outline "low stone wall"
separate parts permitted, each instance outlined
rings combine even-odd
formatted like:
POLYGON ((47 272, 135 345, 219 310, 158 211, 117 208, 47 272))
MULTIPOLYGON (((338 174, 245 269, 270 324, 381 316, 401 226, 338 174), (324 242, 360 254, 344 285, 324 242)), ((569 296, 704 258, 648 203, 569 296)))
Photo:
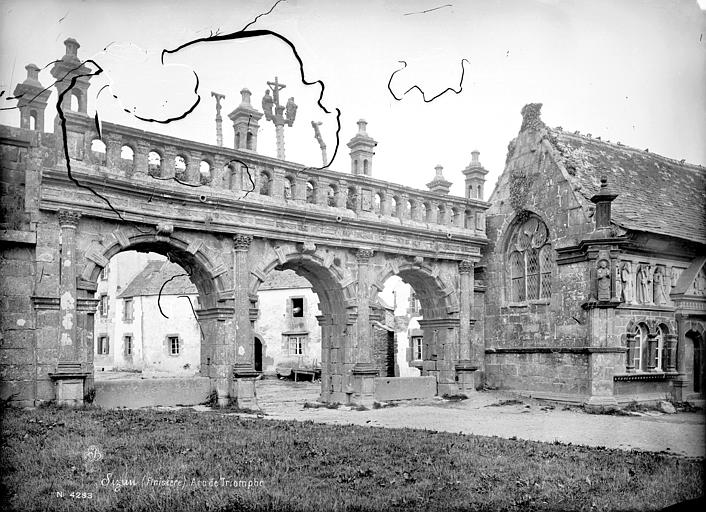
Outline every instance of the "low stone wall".
POLYGON ((148 379, 124 379, 95 382, 96 395, 93 403, 103 408, 114 408, 121 407, 134 408, 156 406, 197 405, 205 402, 208 398, 211 391, 210 380, 206 377, 190 377, 188 378, 148 379))
POLYGON ((634 401, 649 401, 670 399, 672 392, 672 381, 662 376, 646 374, 648 375, 634 374, 630 376, 620 376, 615 379, 614 386, 614 392, 616 400, 620 403, 624 403, 634 401))
POLYGON ((435 377, 425 376, 427 377, 383 377, 375 378, 375 387, 374 396, 375 400, 384 401, 429 398, 437 395, 437 383, 435 377))
POLYGON ((566 395, 589 395, 590 387, 588 368, 589 354, 577 353, 553 353, 549 351, 543 352, 538 351, 525 353, 486 353, 485 372, 486 385, 499 389, 534 391, 566 395))

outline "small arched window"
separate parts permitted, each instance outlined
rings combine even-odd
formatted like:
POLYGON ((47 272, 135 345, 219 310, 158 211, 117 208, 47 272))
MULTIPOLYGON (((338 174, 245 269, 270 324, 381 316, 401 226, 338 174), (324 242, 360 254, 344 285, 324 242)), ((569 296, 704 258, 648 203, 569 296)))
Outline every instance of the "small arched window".
POLYGON ((30 112, 29 121, 29 129, 32 130, 37 130, 37 112, 33 110, 30 112))
POLYGON ((483 199, 482 194, 482 192, 481 185, 478 185, 477 188, 477 193, 476 197, 481 200, 483 199))
POLYGON ((445 216, 446 212, 445 208, 441 205, 440 204, 437 208, 437 223, 440 224, 444 224, 445 222, 445 216))
POLYGON ((253 132, 247 132, 246 141, 246 149, 251 150, 253 149, 253 143, 254 137, 252 133, 253 132))
POLYGON ((379 193, 375 193, 373 197, 373 209, 374 213, 379 214, 380 214, 382 205, 382 195, 379 193))
POLYGON ((521 302, 535 300, 548 299, 551 295, 551 276, 554 263, 553 251, 548 241, 548 231, 545 224, 538 217, 532 216, 516 227, 512 234, 508 248, 508 271, 510 279, 509 288, 510 302, 521 302))
POLYGON ((428 205, 425 203, 421 203, 420 206, 420 219, 423 223, 428 221, 427 215, 428 217, 428 205))
POLYGON ((209 183, 212 180, 211 165, 207 160, 202 160, 199 165, 200 182, 203 184, 209 183))
POLYGON ((106 164, 106 145, 102 140, 98 139, 93 139, 91 143, 91 151, 93 155, 95 162, 101 164, 106 164))
POLYGON ((160 171, 161 171, 162 159, 161 155, 155 151, 150 151, 148 154, 148 173, 151 175, 159 175, 160 171))
POLYGON ((366 158, 363 162, 363 174, 367 176, 370 174, 369 165, 369 163, 367 159, 366 158))
POLYGON ((174 162, 174 166, 175 176, 178 178, 185 176, 187 164, 185 156, 180 155, 176 155, 174 162))
POLYGON ((398 199, 396 196, 391 198, 390 211, 390 215, 394 217, 398 217, 398 199))
POLYGON ((634 367, 636 371, 642 371, 646 368, 643 362, 643 356, 648 353, 648 327, 644 324, 639 324, 635 330, 634 344, 633 355, 634 367))
POLYGON ((80 108, 80 94, 78 91, 74 91, 71 93, 70 102, 70 110, 76 112, 78 112, 80 108))
POLYGON ((134 151, 131 147, 127 145, 123 145, 121 148, 120 156, 121 160, 134 161, 134 151))
POLYGON ((310 181, 307 181, 306 186, 306 202, 309 203, 315 203, 315 187, 316 189, 314 182, 310 181))
POLYGON ((240 149, 241 141, 240 133, 236 133, 235 136, 235 147, 236 149, 240 149))

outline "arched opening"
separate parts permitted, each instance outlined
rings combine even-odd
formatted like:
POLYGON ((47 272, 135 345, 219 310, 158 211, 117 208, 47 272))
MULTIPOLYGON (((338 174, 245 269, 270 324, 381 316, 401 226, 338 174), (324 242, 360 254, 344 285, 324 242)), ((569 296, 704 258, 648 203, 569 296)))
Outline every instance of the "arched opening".
POLYGON ((102 140, 98 139, 93 139, 91 142, 91 153, 93 157, 94 162, 103 165, 106 163, 106 145, 102 140))
POLYGON ((284 180, 284 198, 288 200, 294 199, 294 191, 295 187, 294 178, 287 176, 284 180))
POLYGON ((121 160, 132 162, 134 162, 134 151, 131 147, 127 145, 123 145, 121 148, 120 156, 121 160))
MULTIPOLYGON (((397 275, 392 275, 383 281, 384 287, 378 294, 376 308, 383 310, 377 320, 383 327, 392 329, 394 340, 394 357, 395 373, 387 376, 418 376, 424 374, 423 361, 444 359, 442 350, 445 343, 455 343, 455 334, 450 334, 448 327, 431 326, 428 321, 425 325, 425 320, 442 320, 448 318, 445 299, 438 282, 432 276, 418 268, 409 267, 401 269, 397 275)), ((375 349, 379 359, 384 352, 382 336, 378 336, 375 349)), ((393 367, 388 364, 385 368, 389 369, 393 367)))
POLYGON ((236 131, 235 138, 235 148, 237 149, 241 149, 241 138, 240 133, 237 133, 236 131))
POLYGON ((70 99, 70 110, 74 112, 78 112, 80 108, 80 93, 75 90, 71 92, 70 99))
POLYGON ((265 171, 261 171, 259 175, 259 191, 260 195, 270 196, 271 191, 271 177, 269 173, 265 171))
POLYGON ((357 159, 354 159, 353 162, 353 174, 358 174, 359 170, 359 163, 357 159))
POLYGON ((473 229, 474 227, 474 218, 473 211, 468 209, 464 211, 464 228, 469 229, 473 229))
POLYGON ((393 196, 390 201, 390 215, 393 217, 398 217, 398 208, 399 200, 397 196, 393 196))
POLYGON ((238 183, 237 169, 235 165, 231 163, 225 165, 223 169, 227 184, 229 190, 236 190, 238 183))
POLYGON ((185 157, 181 155, 177 155, 174 160, 174 172, 176 177, 182 179, 186 177, 187 161, 185 157))
POLYGON ((429 211, 427 203, 421 203, 420 206, 420 220, 423 222, 428 222, 428 213, 429 211))
POLYGON ((329 185, 327 188, 327 205, 331 207, 337 206, 336 205, 336 201, 337 189, 335 185, 329 185))
POLYGON ((153 245, 149 248, 159 252, 144 252, 146 248, 121 252, 114 255, 98 276, 95 297, 99 303, 94 318, 93 337, 94 341, 93 354, 96 381, 122 379, 192 377, 202 372, 201 364, 202 332, 195 313, 203 301, 203 289, 199 292, 195 283, 199 278, 198 273, 182 260, 182 266, 169 259, 173 254, 166 246, 153 245))
POLYGON ((263 352, 264 348, 263 344, 262 337, 258 335, 254 335, 254 367, 255 371, 259 372, 263 372, 263 352))
POLYGON ((477 188, 477 192, 476 197, 481 200, 483 199, 482 194, 482 192, 481 185, 478 185, 477 188))
POLYGON ((414 217, 414 205, 412 201, 408 200, 404 203, 405 209, 404 215, 406 218, 413 219, 414 217))
POLYGON ((370 175, 369 162, 367 159, 364 159, 363 164, 363 173, 364 175, 368 176, 370 175))
POLYGON ((307 181, 306 186, 306 202, 308 203, 312 203, 312 204, 316 202, 315 192, 316 188, 314 182, 310 181, 307 181))
POLYGON ((346 208, 355 211, 357 210, 357 191, 355 187, 348 187, 347 191, 346 204, 346 208))
POLYGON ((162 160, 162 156, 156 151, 153 150, 148 153, 148 173, 152 176, 158 176, 161 174, 162 160))
POLYGON ((379 214, 381 213, 382 203, 382 195, 379 193, 375 193, 373 197, 373 209, 374 213, 379 214))
POLYGON ((30 113, 29 118, 29 129, 32 130, 37 130, 37 121, 38 117, 36 111, 32 110, 30 113))
POLYGON ((703 394, 706 381, 704 374, 704 350, 703 343, 704 341, 702 333, 694 330, 690 330, 685 333, 684 338, 685 345, 683 351, 684 360, 683 365, 687 377, 691 382, 691 391, 696 394, 703 394))
POLYGON ((253 132, 248 131, 246 137, 246 149, 251 150, 253 149, 253 145, 254 137, 252 133, 253 132))
POLYGON ((328 267, 317 257, 296 253, 288 255, 285 263, 274 260, 265 269, 265 280, 258 283, 256 289, 250 291, 257 294, 258 315, 253 328, 263 339, 263 374, 269 378, 258 384, 259 396, 265 395, 276 401, 288 399, 313 401, 320 397, 323 401, 345 402, 346 364, 352 364, 355 357, 352 350, 345 350, 345 346, 351 343, 344 290, 340 283, 341 274, 334 266, 328 267))
POLYGON ((199 165, 200 183, 205 184, 210 183, 212 179, 211 165, 207 160, 202 160, 199 165))
POLYGON ((441 205, 440 205, 438 206, 437 207, 437 224, 445 224, 446 220, 445 218, 446 212, 445 208, 441 205))

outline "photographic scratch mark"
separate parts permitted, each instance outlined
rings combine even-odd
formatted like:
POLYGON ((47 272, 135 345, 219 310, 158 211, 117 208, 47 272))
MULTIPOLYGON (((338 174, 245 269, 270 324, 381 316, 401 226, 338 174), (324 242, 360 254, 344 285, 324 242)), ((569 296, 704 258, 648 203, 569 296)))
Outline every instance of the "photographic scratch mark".
MULTIPOLYGON (((187 47, 200 43, 227 41, 260 37, 267 36, 273 37, 283 42, 289 47, 298 63, 299 67, 301 82, 305 85, 320 85, 320 90, 317 104, 327 115, 332 113, 323 103, 323 96, 325 89, 325 84, 320 80, 316 80, 311 82, 306 79, 304 68, 304 63, 293 42, 284 36, 278 33, 268 29, 245 30, 255 22, 253 21, 248 24, 241 30, 227 34, 222 34, 206 37, 198 38, 184 43, 173 49, 163 49, 161 56, 162 65, 164 61, 165 54, 174 54, 187 47)), ((336 133, 337 137, 335 149, 331 158, 327 165, 310 169, 323 169, 329 167, 333 162, 339 149, 340 143, 340 119, 341 113, 340 109, 336 108, 338 129, 336 133)), ((283 0, 279 0, 274 4, 276 5, 283 0)))
POLYGON ((157 303, 160 313, 164 318, 169 319, 169 318, 163 311, 161 305, 161 299, 162 293, 166 285, 175 278, 180 277, 186 276, 190 278, 192 274, 186 273, 181 274, 177 274, 164 281, 161 286, 159 291, 157 303))
POLYGON ((202 328, 201 327, 198 316, 192 302, 191 297, 190 297, 186 295, 179 295, 178 298, 186 298, 189 302, 191 309, 200 331, 202 336, 202 338, 205 334, 202 328))
POLYGON ((388 89, 393 97, 393 98, 400 102, 406 94, 415 89, 421 93, 423 101, 426 103, 430 103, 441 96, 450 91, 456 94, 460 94, 463 89, 463 83, 465 72, 464 62, 469 63, 468 59, 462 57, 461 62, 461 74, 458 91, 450 87, 449 87, 444 90, 430 99, 427 99, 425 93, 418 85, 414 85, 404 92, 401 97, 397 97, 391 87, 392 80, 395 74, 407 67, 407 63, 404 61, 398 61, 404 66, 397 70, 392 73, 388 82, 388 89))
MULTIPOLYGON (((277 0, 270 9, 270 10, 264 13, 262 13, 258 15, 249 23, 241 30, 245 30, 255 23, 257 22, 260 17, 268 15, 273 12, 277 5, 282 2, 287 0, 277 0)), ((220 34, 220 31, 217 31, 217 34, 220 34)))
POLYGON ((402 15, 404 16, 408 16, 427 13, 441 9, 448 7, 452 7, 454 5, 452 4, 447 4, 433 8, 421 11, 416 12, 412 12, 404 14, 402 15))
POLYGON ((58 23, 64 22, 63 21, 68 15, 70 11, 67 11, 65 15, 58 20, 58 23))

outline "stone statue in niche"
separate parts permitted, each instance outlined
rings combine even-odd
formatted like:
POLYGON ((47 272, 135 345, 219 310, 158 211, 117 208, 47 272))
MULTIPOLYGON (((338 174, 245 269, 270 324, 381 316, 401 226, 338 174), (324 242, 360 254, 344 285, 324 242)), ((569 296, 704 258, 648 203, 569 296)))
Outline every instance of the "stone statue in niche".
POLYGON ((654 303, 658 305, 665 304, 669 301, 669 293, 670 283, 669 276, 663 271, 662 267, 657 266, 653 276, 653 280, 654 292, 653 290, 654 303))
POLYGON ((634 282, 632 274, 631 262, 627 261, 623 266, 621 272, 622 289, 622 293, 621 300, 626 303, 633 303, 635 299, 634 292, 634 282))
POLYGON ((608 261, 602 258, 598 263, 597 274, 597 297, 599 301, 610 301, 611 283, 611 270, 610 272, 608 261))
POLYGON ((614 270, 614 276, 615 290, 614 297, 621 301, 622 289, 621 270, 618 262, 617 261, 614 270))
POLYGON ((651 292, 652 290, 651 282, 652 284, 651 268, 649 264, 640 264, 637 275, 637 301, 642 304, 648 304, 652 302, 651 292))

